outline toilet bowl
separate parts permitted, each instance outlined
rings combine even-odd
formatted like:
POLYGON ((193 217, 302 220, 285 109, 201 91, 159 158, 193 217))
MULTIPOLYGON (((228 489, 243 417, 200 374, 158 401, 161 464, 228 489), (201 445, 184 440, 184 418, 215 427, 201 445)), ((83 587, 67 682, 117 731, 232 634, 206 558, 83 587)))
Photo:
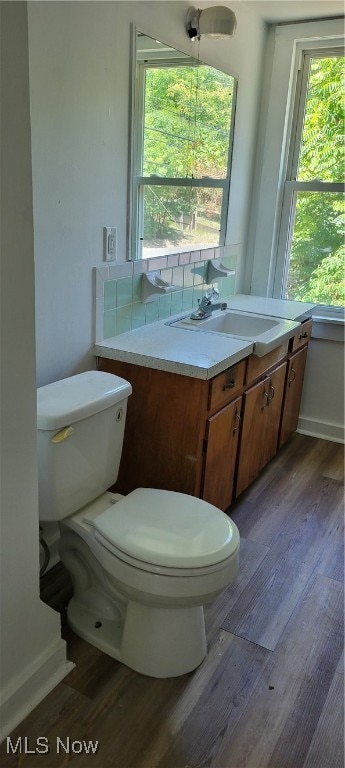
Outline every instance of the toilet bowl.
POLYGON ((203 605, 213 599, 233 581, 238 570, 239 534, 235 525, 222 511, 195 497, 164 490, 139 488, 124 497, 104 490, 116 480, 122 444, 126 403, 130 388, 127 382, 109 374, 90 372, 38 389, 38 407, 40 519, 59 520, 61 533, 60 550, 61 560, 69 571, 73 582, 73 596, 67 608, 68 623, 77 634, 109 655, 142 674, 157 677, 173 677, 192 671, 201 663, 207 652, 203 605), (117 458, 111 469, 114 477, 110 483, 108 469, 100 474, 98 447, 105 442, 111 455, 117 458), (90 394, 94 385, 97 390, 97 406, 90 394), (76 487, 75 473, 78 487, 83 475, 83 488, 76 487), (87 502, 79 505, 80 496, 87 502), (85 421, 90 421, 85 432, 85 421), (95 493, 102 486, 102 493, 95 493))

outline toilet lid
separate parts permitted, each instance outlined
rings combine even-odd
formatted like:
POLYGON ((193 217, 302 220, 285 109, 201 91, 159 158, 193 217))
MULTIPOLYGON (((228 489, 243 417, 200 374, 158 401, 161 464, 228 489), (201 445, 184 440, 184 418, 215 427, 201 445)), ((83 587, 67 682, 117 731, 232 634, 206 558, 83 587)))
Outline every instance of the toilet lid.
POLYGON ((239 534, 237 528, 223 512, 205 501, 184 494, 153 489, 138 488, 95 518, 93 525, 101 537, 121 551, 146 563, 177 568, 197 568, 218 563, 232 555, 239 546, 239 534))

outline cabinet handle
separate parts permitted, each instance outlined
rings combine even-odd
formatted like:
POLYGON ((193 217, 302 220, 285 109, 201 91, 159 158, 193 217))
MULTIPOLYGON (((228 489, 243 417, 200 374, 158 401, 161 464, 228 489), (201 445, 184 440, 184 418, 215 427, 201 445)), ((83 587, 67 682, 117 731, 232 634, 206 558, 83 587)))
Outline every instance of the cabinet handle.
POLYGON ((268 398, 270 402, 274 397, 275 395, 275 389, 272 384, 271 381, 269 387, 269 388, 271 392, 271 395, 268 395, 268 398))
POLYGON ((266 402, 261 408, 262 411, 267 407, 269 406, 270 398, 268 392, 267 393, 265 389, 263 393, 263 397, 266 397, 266 402))
POLYGON ((308 333, 306 330, 305 332, 299 335, 299 340, 306 338, 308 338, 308 333))
POLYGON ((288 382, 288 386, 289 386, 295 381, 296 377, 296 372, 294 368, 292 366, 291 371, 291 377, 288 382))
POLYGON ((234 419, 238 422, 236 427, 233 428, 233 434, 240 429, 241 419, 241 415, 237 408, 234 414, 234 419))
POLYGON ((228 390, 226 389, 234 388, 236 382, 234 378, 232 378, 232 379, 225 383, 223 387, 223 390, 228 390))

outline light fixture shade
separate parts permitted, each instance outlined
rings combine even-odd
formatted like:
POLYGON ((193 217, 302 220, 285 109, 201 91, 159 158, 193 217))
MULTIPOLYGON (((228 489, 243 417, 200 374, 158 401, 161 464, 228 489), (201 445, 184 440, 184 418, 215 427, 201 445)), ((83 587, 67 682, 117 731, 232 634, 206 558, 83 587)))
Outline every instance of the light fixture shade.
POLYGON ((217 38, 233 36, 235 31, 237 22, 235 14, 230 8, 223 6, 215 6, 201 10, 199 20, 199 34, 209 37, 217 38))

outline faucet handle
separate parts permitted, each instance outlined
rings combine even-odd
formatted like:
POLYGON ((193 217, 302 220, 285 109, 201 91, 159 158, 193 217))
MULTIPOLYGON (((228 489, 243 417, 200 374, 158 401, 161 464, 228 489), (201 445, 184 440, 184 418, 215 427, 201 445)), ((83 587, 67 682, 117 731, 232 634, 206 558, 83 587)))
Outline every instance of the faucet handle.
POLYGON ((215 299, 219 298, 219 290, 213 286, 212 286, 206 290, 206 298, 209 299, 215 299))

